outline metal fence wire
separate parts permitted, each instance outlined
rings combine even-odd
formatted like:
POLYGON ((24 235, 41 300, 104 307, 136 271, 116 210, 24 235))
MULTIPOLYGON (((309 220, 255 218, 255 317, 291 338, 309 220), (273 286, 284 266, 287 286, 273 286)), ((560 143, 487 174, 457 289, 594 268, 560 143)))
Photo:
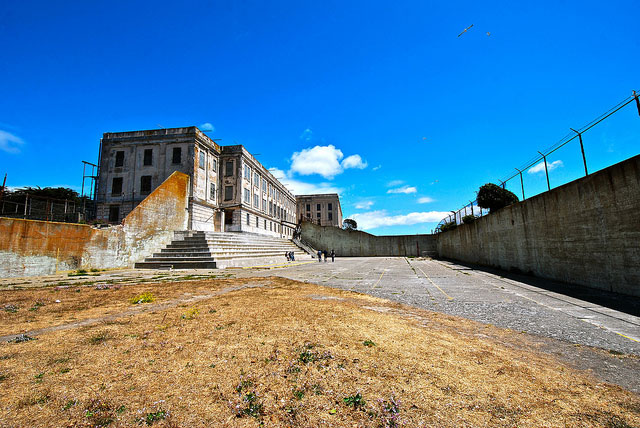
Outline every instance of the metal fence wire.
POLYGON ((88 199, 83 201, 58 199, 29 195, 27 193, 22 201, 2 199, 0 202, 0 216, 4 217, 15 218, 74 223, 78 223, 94 217, 94 202, 88 199))
MULTIPOLYGON (((628 105, 635 102, 636 107, 640 117, 640 101, 638 92, 634 90, 631 96, 626 98, 610 109, 579 129, 569 128, 571 131, 552 146, 543 152, 538 151, 536 156, 518 168, 514 168, 515 172, 499 181, 499 185, 504 189, 509 181, 519 177, 521 186, 522 200, 526 199, 522 173, 541 162, 544 162, 547 186, 547 190, 551 190, 547 161, 547 157, 569 143, 575 140, 579 142, 584 168, 585 176, 589 175, 583 142, 583 134, 628 105)), ((436 233, 442 231, 443 226, 455 223, 457 225, 464 223, 463 218, 466 216, 481 217, 488 214, 489 210, 480 208, 477 204, 477 199, 469 203, 441 220, 438 224, 435 230, 436 233)))

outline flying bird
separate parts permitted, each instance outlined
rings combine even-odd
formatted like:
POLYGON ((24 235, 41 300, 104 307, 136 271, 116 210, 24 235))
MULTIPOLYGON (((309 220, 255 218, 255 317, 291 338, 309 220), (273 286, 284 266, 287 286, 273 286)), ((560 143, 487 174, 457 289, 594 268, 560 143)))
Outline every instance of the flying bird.
POLYGON ((486 35, 489 36, 492 34, 489 32, 487 32, 486 35))
POLYGON ((463 30, 457 37, 459 37, 466 32, 471 28, 473 27, 473 24, 471 24, 471 25, 463 30))

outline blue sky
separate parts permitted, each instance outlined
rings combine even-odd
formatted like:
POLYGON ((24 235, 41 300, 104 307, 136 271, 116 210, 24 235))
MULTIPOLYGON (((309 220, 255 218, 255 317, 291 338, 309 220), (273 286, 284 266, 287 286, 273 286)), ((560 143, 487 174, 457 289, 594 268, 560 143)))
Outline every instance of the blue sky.
MULTIPOLYGON (((569 127, 579 128, 640 88, 640 33, 638 1, 460 2, 322 2, 194 1, 170 2, 29 1, 1 3, 0 9, 0 43, 3 59, 0 69, 0 172, 10 186, 81 186, 82 160, 96 161, 100 136, 105 132, 210 124, 215 130, 208 134, 226 144, 243 144, 297 192, 339 191, 345 216, 354 216, 365 230, 377 234, 429 233, 445 213, 475 198, 475 191, 486 182, 496 182, 567 134, 569 127)), ((640 117, 632 104, 584 135, 589 170, 599 169, 640 153, 640 117)), ((575 141, 552 155, 551 185, 558 186, 584 174, 579 146, 575 141)), ((544 173, 524 173, 527 197, 546 189, 544 173)), ((519 195, 520 182, 512 179, 508 186, 519 195)))

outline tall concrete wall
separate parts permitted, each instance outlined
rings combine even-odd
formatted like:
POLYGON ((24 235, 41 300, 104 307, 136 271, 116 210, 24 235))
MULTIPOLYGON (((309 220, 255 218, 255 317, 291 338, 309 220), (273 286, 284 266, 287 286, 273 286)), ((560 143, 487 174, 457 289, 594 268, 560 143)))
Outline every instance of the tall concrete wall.
POLYGON ((102 229, 98 229, 87 225, 38 221, 8 218, 0 218, 0 277, 9 277, 43 275, 54 273, 58 270, 66 270, 82 268, 107 268, 128 267, 150 255, 172 240, 174 231, 186 230, 188 217, 187 208, 189 184, 189 177, 183 173, 175 172, 138 205, 123 221, 122 225, 102 229))
POLYGON ((435 254, 436 248, 435 235, 409 235, 387 236, 377 236, 361 231, 348 231, 332 226, 321 226, 308 222, 303 222, 301 229, 301 238, 317 250, 335 250, 337 256, 352 256, 356 257, 373 256, 423 256, 435 254))
POLYGON ((517 269, 538 276, 640 297, 640 156, 636 156, 593 174, 505 208, 469 224, 437 235, 438 254, 442 257, 509 270, 517 269))

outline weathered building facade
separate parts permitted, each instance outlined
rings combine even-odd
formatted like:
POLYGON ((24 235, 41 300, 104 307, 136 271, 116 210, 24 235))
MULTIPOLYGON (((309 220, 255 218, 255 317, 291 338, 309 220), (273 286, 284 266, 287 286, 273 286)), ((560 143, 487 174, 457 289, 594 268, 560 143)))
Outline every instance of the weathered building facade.
POLYGON ((342 212, 338 194, 331 194, 296 195, 296 201, 298 220, 305 220, 310 221, 321 226, 329 226, 342 227, 342 212))
POLYGON ((188 228, 192 230, 215 231, 246 231, 282 237, 291 237, 295 226, 295 197, 276 179, 242 145, 220 146, 196 127, 177 128, 104 134, 101 143, 96 197, 97 201, 97 220, 118 223, 168 177, 175 171, 183 172, 190 177, 188 213, 188 228))

